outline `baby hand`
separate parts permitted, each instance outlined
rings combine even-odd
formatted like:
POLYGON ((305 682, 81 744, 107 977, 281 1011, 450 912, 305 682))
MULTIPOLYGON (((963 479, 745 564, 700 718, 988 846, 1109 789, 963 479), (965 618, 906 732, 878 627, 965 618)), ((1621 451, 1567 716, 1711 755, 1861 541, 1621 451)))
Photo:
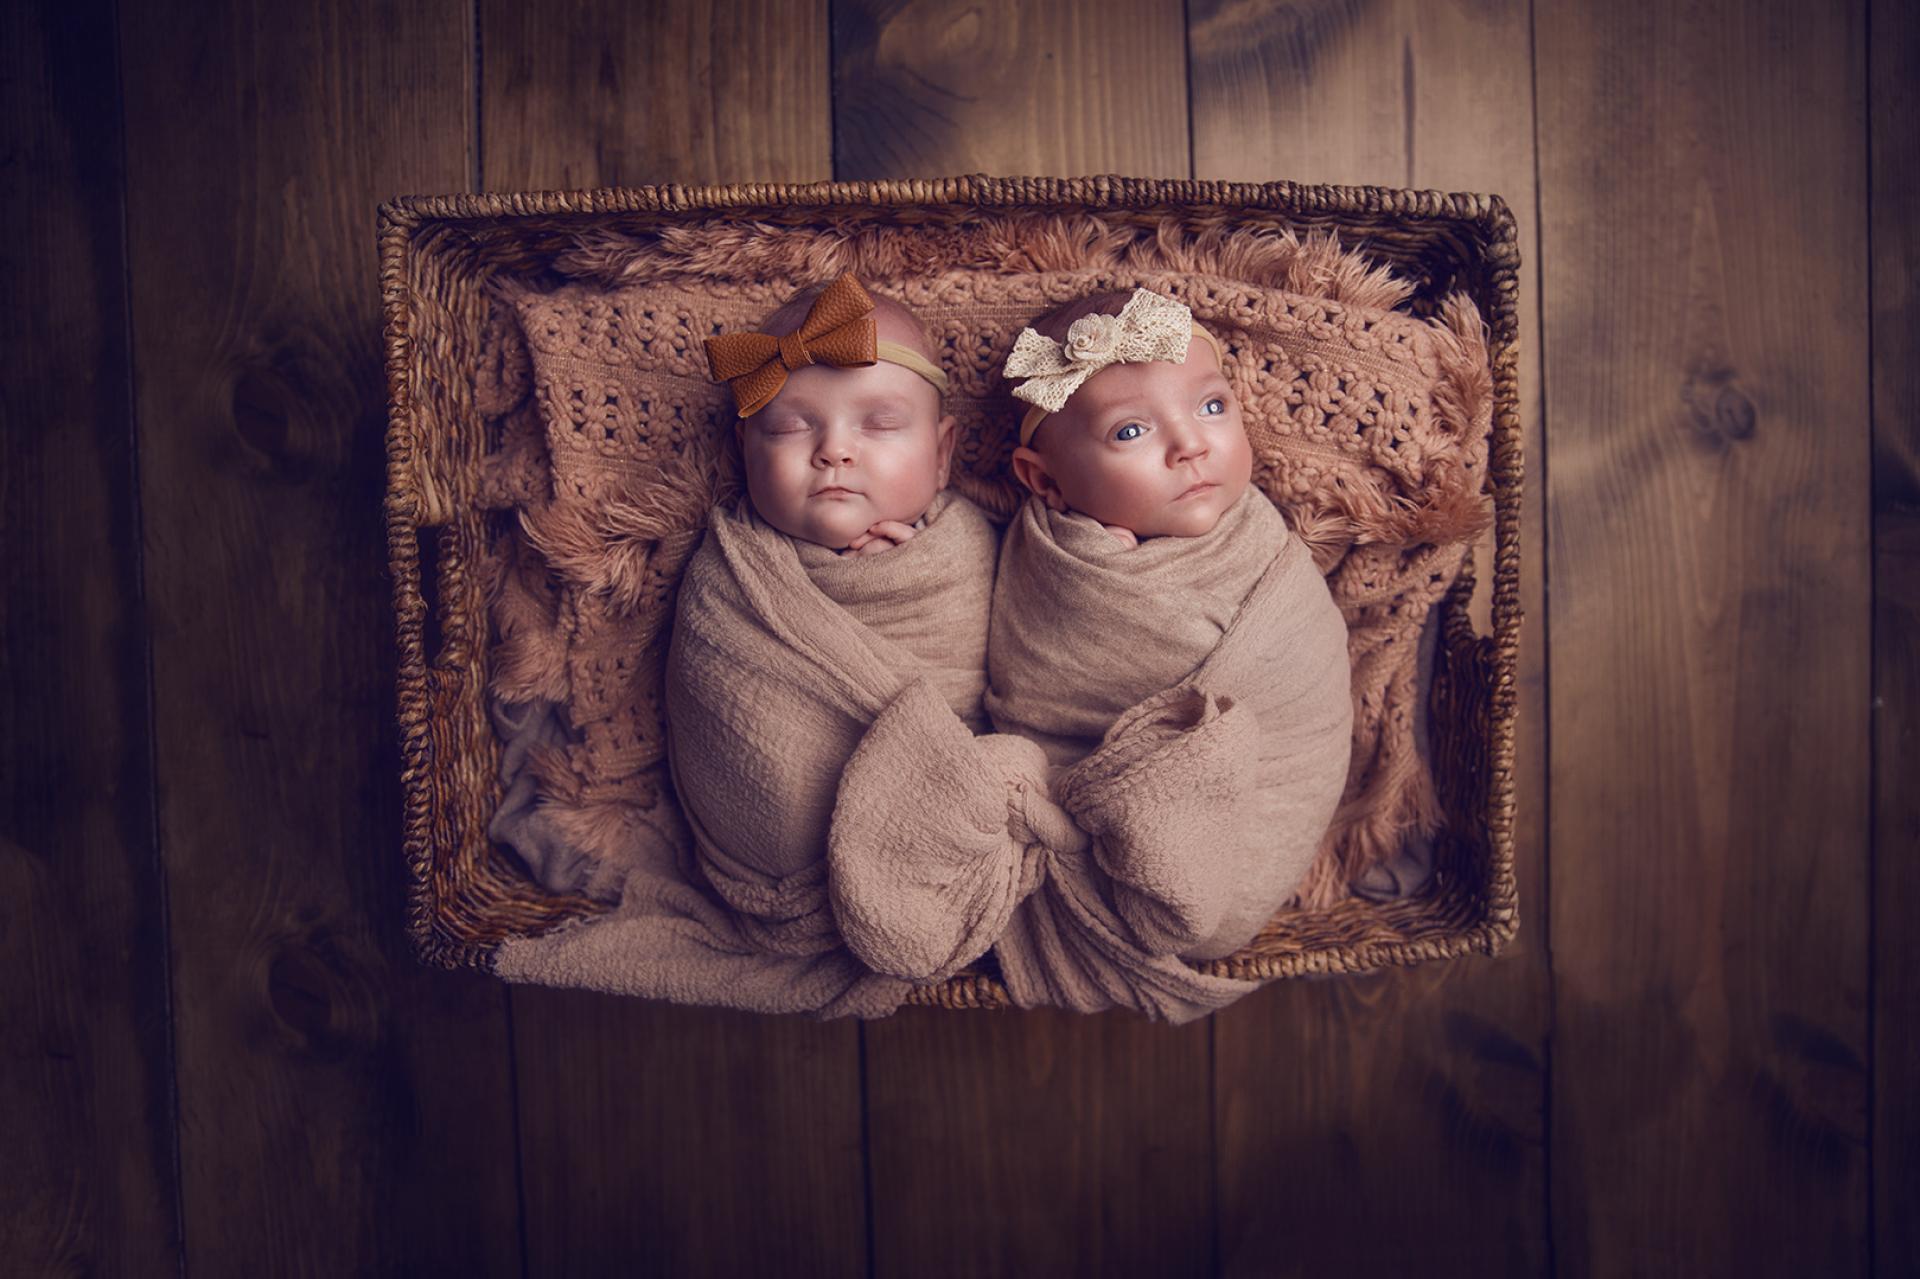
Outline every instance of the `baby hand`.
POLYGON ((1138 547, 1138 539, 1134 532, 1124 527, 1112 525, 1102 525, 1103 529, 1130 547, 1138 547))
POLYGON ((870 555, 892 549, 913 537, 916 531, 912 526, 896 520, 882 520, 873 525, 866 531, 851 540, 843 555, 870 555))

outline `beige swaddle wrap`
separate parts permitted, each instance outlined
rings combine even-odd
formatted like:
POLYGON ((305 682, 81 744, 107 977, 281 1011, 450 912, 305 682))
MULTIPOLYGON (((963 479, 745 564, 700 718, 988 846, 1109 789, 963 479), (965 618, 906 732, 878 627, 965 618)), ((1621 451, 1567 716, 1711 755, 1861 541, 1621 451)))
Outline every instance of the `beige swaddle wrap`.
POLYGON ((1309 557, 1264 496, 1252 492, 1206 538, 1154 540, 1131 552, 1088 519, 1050 516, 1036 501, 1021 510, 1002 550, 989 655, 1020 654, 1021 670, 988 692, 988 706, 1008 733, 969 738, 924 681, 912 685, 878 717, 848 764, 830 837, 833 905, 851 949, 877 971, 916 981, 937 979, 992 948, 1014 1002, 1092 1011, 1117 1005, 1178 1022, 1202 1015, 1252 990, 1254 983, 1204 974, 1186 961, 1226 954, 1251 937, 1291 891, 1327 824, 1345 778, 1351 713, 1343 623, 1309 557))
POLYGON ((905 998, 906 982, 865 970, 842 944, 825 888, 827 838, 842 770, 875 717, 908 683, 926 689, 953 730, 971 737, 970 724, 983 726, 984 651, 996 532, 971 502, 942 492, 915 537, 878 556, 844 557, 771 529, 745 502, 717 512, 682 581, 668 661, 667 694, 671 768, 687 828, 642 832, 618 910, 543 937, 505 942, 494 965, 503 976, 769 1012, 882 1015, 905 998))
POLYGON ((690 564, 683 582, 667 668, 667 713, 673 780, 709 881, 769 950, 813 950, 836 939, 825 896, 827 836, 842 770, 872 720, 906 683, 925 678, 954 715, 970 725, 983 725, 984 649, 997 537, 984 516, 967 500, 943 491, 916 536, 877 557, 850 557, 779 534, 746 507, 716 520, 706 545, 690 564))
POLYGON ((1223 957, 1248 942, 1291 894, 1304 874, 1329 824, 1347 777, 1352 713, 1346 627, 1307 551, 1265 495, 1251 486, 1209 533, 1198 537, 1158 537, 1130 547, 1085 515, 1050 511, 1034 498, 1016 516, 1002 548, 989 644, 987 708, 997 728, 1038 740, 1056 765, 1071 765, 1096 747, 1123 713, 1159 691, 1184 683, 1250 711, 1260 733, 1251 790, 1236 800, 1258 838, 1236 850, 1229 899, 1222 904, 1215 929, 1181 952, 1191 958, 1223 957))

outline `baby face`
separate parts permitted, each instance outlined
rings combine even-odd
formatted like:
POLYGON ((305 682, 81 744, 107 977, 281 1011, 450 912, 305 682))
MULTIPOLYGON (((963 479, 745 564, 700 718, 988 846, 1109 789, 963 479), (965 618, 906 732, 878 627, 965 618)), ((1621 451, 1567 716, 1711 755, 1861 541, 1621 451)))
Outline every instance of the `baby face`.
POLYGON ((1251 451, 1237 402, 1209 344, 1196 338, 1190 342, 1183 364, 1162 361, 1110 365, 1077 388, 1061 410, 1042 420, 1029 447, 1017 449, 1012 460, 1016 476, 1054 510, 1074 510, 1139 537, 1203 535, 1242 497, 1251 479, 1251 451))
MULTIPOLYGON (((882 362, 864 367, 809 366, 792 372, 774 400, 739 426, 747 489, 757 513, 775 528, 797 538, 839 550, 883 520, 913 525, 947 482, 954 441, 954 420, 941 415, 939 395, 929 383, 903 366, 882 362)), ((923 341, 912 325, 883 310, 875 312, 879 338, 922 349, 923 341)))

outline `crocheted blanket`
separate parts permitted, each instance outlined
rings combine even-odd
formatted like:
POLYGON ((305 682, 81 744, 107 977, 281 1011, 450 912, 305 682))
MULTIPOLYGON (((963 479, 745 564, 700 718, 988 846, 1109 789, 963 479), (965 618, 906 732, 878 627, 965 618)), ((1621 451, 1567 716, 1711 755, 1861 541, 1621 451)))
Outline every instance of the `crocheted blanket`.
POLYGON ((663 675, 674 592, 711 507, 738 491, 738 457, 724 428, 727 390, 708 381, 700 343, 710 333, 750 326, 795 289, 846 270, 922 315, 953 389, 948 406, 961 424, 953 486, 998 519, 1012 515, 1022 496, 1005 470, 1020 412, 997 373, 1020 327, 1056 304, 1094 291, 1146 287, 1181 300, 1220 338, 1255 450, 1255 479, 1311 553, 1347 623, 1353 699, 1351 771, 1303 900, 1321 905, 1438 818, 1433 786, 1415 739, 1419 637, 1429 609, 1444 594, 1489 515, 1482 487, 1491 419, 1491 379, 1479 317, 1464 297, 1449 298, 1431 320, 1401 311, 1411 288, 1334 243, 1218 221, 1156 227, 1094 216, 1007 212, 936 225, 833 223, 802 230, 718 221, 641 235, 589 232, 557 260, 561 283, 501 285, 475 392, 492 441, 478 500, 517 517, 502 529, 491 564, 495 693, 506 703, 553 704, 564 730, 528 743, 518 759, 556 823, 578 847, 611 851, 639 829, 676 825, 678 810, 665 766, 663 675))

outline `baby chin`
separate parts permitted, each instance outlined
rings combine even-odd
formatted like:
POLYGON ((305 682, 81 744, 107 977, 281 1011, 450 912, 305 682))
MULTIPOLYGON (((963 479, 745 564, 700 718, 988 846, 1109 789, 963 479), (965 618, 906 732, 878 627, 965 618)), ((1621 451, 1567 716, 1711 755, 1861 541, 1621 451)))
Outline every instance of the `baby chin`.
POLYGON ((879 513, 866 495, 855 492, 830 490, 807 498, 803 514, 808 531, 806 539, 834 549, 844 549, 852 539, 867 531, 873 524, 888 517, 879 513))

